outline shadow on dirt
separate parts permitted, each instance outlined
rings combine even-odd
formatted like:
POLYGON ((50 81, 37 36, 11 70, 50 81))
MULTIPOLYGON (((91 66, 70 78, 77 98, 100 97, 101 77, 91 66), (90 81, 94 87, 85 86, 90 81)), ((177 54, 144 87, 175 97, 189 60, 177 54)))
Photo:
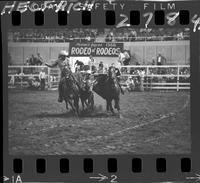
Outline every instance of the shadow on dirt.
POLYGON ((43 112, 39 114, 37 114, 31 117, 42 118, 105 118, 114 117, 118 117, 118 114, 117 113, 113 114, 109 112, 105 111, 104 111, 100 108, 99 107, 95 107, 94 110, 81 110, 79 115, 77 117, 75 114, 72 110, 64 112, 65 113, 55 113, 43 112))
POLYGON ((113 117, 117 116, 117 114, 113 114, 104 112, 97 112, 99 113, 91 112, 83 111, 77 116, 76 117, 74 113, 70 111, 71 112, 61 113, 52 113, 42 112, 44 113, 37 114, 31 117, 42 118, 106 118, 113 117))

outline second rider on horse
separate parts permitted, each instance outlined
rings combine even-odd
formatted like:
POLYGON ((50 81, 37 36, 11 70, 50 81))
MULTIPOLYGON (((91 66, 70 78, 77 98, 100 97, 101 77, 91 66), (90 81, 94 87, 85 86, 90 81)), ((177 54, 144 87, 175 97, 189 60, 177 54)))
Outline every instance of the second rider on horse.
POLYGON ((117 83, 120 89, 122 94, 124 94, 124 92, 120 84, 120 79, 121 73, 118 67, 117 68, 113 62, 109 68, 109 70, 112 69, 114 69, 115 74, 117 81, 117 83))

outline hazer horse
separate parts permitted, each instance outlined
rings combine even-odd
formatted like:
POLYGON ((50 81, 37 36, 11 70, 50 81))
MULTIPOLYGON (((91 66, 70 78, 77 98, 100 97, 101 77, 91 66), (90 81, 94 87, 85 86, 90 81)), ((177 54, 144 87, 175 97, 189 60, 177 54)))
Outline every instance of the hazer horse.
POLYGON ((85 104, 87 108, 93 110, 94 106, 94 97, 93 93, 91 89, 93 83, 92 82, 92 81, 90 77, 87 73, 77 71, 74 75, 76 79, 79 84, 79 96, 81 100, 82 106, 83 111, 85 108, 85 104))
POLYGON ((93 84, 90 77, 86 78, 88 77, 86 76, 83 81, 84 85, 85 86, 81 88, 80 92, 80 96, 83 110, 84 110, 86 104, 87 108, 88 108, 92 110, 94 109, 94 95, 91 89, 91 88, 93 84))
POLYGON ((114 112, 112 105, 112 103, 113 99, 115 103, 114 108, 118 110, 119 113, 120 109, 119 102, 120 98, 120 94, 121 90, 118 82, 117 79, 115 72, 115 68, 110 68, 108 72, 108 75, 100 75, 97 77, 96 82, 93 87, 93 91, 94 91, 99 95, 106 100, 106 107, 107 111, 111 111, 113 114, 114 112))
POLYGON ((62 88, 61 86, 62 92, 62 96, 65 101, 67 110, 68 108, 68 104, 69 104, 76 115, 80 114, 79 113, 79 89, 80 91, 78 84, 77 86, 78 82, 73 74, 68 68, 64 68, 62 71, 62 75, 61 82, 62 88))

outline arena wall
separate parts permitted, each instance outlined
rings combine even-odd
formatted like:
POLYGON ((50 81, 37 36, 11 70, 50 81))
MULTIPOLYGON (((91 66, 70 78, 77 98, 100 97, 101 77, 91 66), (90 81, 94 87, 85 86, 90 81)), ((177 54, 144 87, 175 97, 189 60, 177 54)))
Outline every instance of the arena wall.
MULTIPOLYGON (((175 64, 181 64, 185 65, 190 63, 190 41, 182 41, 158 41, 136 42, 124 42, 124 49, 130 50, 132 57, 131 64, 135 64, 136 61, 142 64, 152 64, 152 59, 156 59, 156 56, 160 53, 165 57, 168 65, 175 64)), ((8 43, 8 51, 11 56, 12 65, 24 65, 28 57, 33 54, 39 53, 46 62, 51 62, 51 60, 56 59, 60 50, 64 49, 67 50, 69 49, 69 43, 26 43, 16 42, 14 43, 8 43)), ((94 59, 98 62, 102 61, 107 64, 111 64, 111 63, 116 61, 116 57, 97 57, 94 59)))

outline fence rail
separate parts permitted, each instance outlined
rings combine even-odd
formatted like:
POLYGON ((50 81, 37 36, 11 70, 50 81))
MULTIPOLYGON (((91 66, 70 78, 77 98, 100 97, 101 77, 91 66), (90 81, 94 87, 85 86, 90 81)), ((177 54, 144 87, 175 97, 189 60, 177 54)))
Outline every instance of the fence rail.
MULTIPOLYGON (((150 65, 129 65, 127 66, 121 66, 120 70, 122 71, 121 80, 122 84, 126 83, 127 78, 131 77, 134 78, 139 78, 141 82, 144 89, 159 90, 177 90, 175 91, 184 90, 190 90, 190 65, 166 65, 162 66, 150 65)), ((57 88, 60 76, 60 72, 58 68, 49 68, 45 66, 8 66, 8 86, 12 88, 13 87, 20 87, 22 88, 27 86, 28 84, 29 77, 35 77, 38 81, 39 73, 42 67, 45 69, 47 87, 50 89, 57 88)), ((98 76, 98 73, 94 74, 98 76)))

